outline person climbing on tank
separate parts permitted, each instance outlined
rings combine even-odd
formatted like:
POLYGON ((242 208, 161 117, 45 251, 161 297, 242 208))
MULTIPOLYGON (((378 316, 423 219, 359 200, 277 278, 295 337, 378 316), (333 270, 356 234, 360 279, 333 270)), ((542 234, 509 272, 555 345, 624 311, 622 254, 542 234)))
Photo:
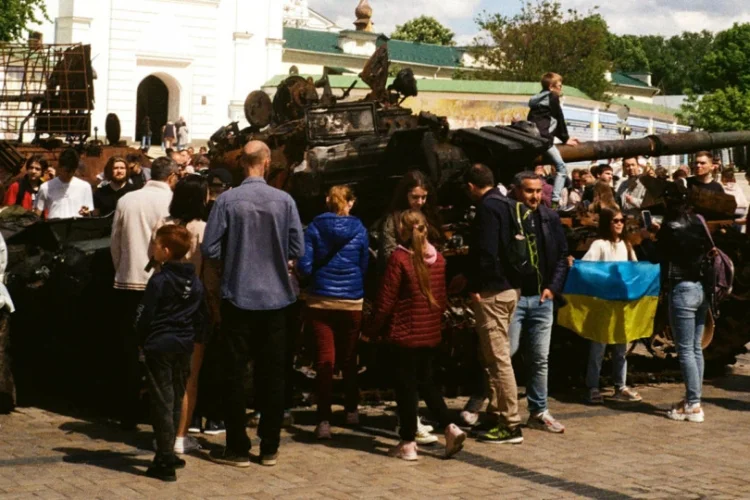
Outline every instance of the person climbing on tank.
POLYGON ((556 210, 559 206, 561 193, 567 176, 567 168, 559 152, 554 144, 554 139, 558 138, 563 144, 572 145, 579 145, 579 139, 569 137, 568 131, 560 102, 560 98, 562 94, 562 76, 556 73, 549 72, 544 74, 541 81, 542 91, 531 98, 529 102, 530 110, 526 119, 536 125, 542 137, 548 140, 549 146, 545 156, 555 167, 557 172, 552 193, 552 208, 556 210))

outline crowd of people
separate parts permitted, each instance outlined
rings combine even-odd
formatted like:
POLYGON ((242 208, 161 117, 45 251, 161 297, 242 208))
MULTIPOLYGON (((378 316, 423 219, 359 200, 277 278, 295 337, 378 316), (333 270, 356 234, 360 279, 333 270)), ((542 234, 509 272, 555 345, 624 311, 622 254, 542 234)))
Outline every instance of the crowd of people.
MULTIPOLYGON (((650 170, 635 157, 620 160, 625 177, 618 183, 611 163, 568 172, 555 148, 550 147, 551 168, 518 173, 509 187, 498 185, 491 169, 479 163, 467 169, 462 180, 475 206, 466 272, 448 277, 441 249, 445 243, 434 188, 423 172, 410 171, 401 179, 389 208, 373 235, 352 212, 357 196, 348 186, 332 186, 326 197, 327 210, 303 229, 293 197, 265 183, 272 156, 264 142, 250 141, 238 159, 245 181, 234 187, 228 170, 209 170, 206 157, 186 149, 170 151, 146 168, 134 157, 109 159, 98 189, 74 176, 80 161, 74 149, 64 150, 52 179, 42 157, 28 159, 25 176, 6 191, 5 203, 33 210, 49 219, 113 214, 111 247, 117 308, 126 321, 120 323, 125 383, 120 389, 121 423, 124 429, 136 428, 142 369, 146 374, 157 453, 147 475, 171 482, 185 462, 176 455, 200 449, 190 431, 226 432, 226 447, 209 455, 217 463, 240 467, 250 467, 244 374, 251 359, 254 363, 255 406, 262 466, 278 463, 281 427, 291 424, 291 356, 301 308, 316 345, 317 439, 333 439, 333 376, 337 365, 343 373, 345 425, 358 426, 357 351, 360 339, 387 344, 397 405, 399 443, 389 453, 403 460, 418 460, 418 446, 439 440, 419 418, 419 399, 423 399, 444 437, 446 458, 460 452, 467 438, 466 428, 479 428, 478 441, 513 445, 524 441, 512 356, 522 348, 528 365, 526 427, 562 434, 566 427, 552 416, 548 404, 548 359, 556 305, 561 305, 571 256, 560 214, 580 210, 598 216, 598 235, 583 260, 608 262, 639 260, 624 228, 627 219, 649 204, 645 176, 667 177, 660 169, 650 170), (468 294, 476 318, 477 354, 484 380, 460 415, 449 410, 432 374, 449 294, 468 294), (373 246, 377 284, 371 314, 364 318, 365 286, 373 246), (515 260, 520 233, 528 240, 529 260, 515 260), (218 382, 206 390, 201 382, 209 370, 218 382)), ((713 180, 714 160, 710 152, 697 153, 694 177, 675 173, 663 195, 668 209, 662 222, 643 229, 655 232, 656 260, 664 264, 672 329, 686 386, 685 398, 668 411, 669 419, 701 422, 705 417, 700 403, 703 368, 701 342, 709 299, 701 263, 713 245, 700 218, 690 212, 687 187, 731 193, 741 199, 733 177, 723 171, 721 184, 713 180)), ((532 114, 545 138, 558 137, 570 145, 558 101, 563 81, 553 74, 544 78, 545 91, 532 100, 532 114)), ((613 348, 613 401, 638 402, 642 398, 627 382, 626 344, 615 344, 613 348)), ((603 402, 600 374, 607 345, 591 342, 586 379, 588 403, 603 402)))

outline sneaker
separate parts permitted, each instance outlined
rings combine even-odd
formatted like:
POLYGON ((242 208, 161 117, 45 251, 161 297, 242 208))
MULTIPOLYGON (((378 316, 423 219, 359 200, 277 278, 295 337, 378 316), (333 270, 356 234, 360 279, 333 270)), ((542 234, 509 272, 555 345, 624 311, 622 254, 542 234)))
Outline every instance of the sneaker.
POLYGON ((260 422, 261 415, 260 412, 255 411, 250 417, 247 424, 250 427, 258 427, 260 422))
POLYGON ((174 451, 178 454, 185 454, 201 450, 201 446, 197 440, 197 439, 191 436, 186 436, 184 437, 177 437, 175 441, 174 451))
POLYGON ((318 440, 327 440, 332 439, 332 436, 329 421, 321 421, 317 426, 315 430, 315 434, 318 440))
POLYGON ((408 461, 414 461, 418 460, 417 447, 417 443, 413 441, 411 442, 407 442, 401 441, 398 445, 393 448, 388 452, 389 456, 397 458, 408 461))
POLYGON ((225 449, 222 450, 212 450, 209 454, 209 458, 214 462, 223 465, 245 468, 251 466, 249 454, 241 455, 234 454, 225 449))
POLYGON ((667 417, 673 420, 682 421, 688 421, 698 423, 704 422, 705 416, 702 408, 699 403, 688 405, 685 401, 681 401, 672 407, 667 413, 667 417))
POLYGON ((497 444, 519 444, 523 442, 522 430, 521 430, 520 426, 510 429, 505 426, 498 426, 481 435, 478 439, 483 442, 497 444))
POLYGON ((449 458, 456 454, 463 448, 463 444, 466 438, 466 433, 461 430, 454 424, 449 424, 445 430, 445 443, 446 441, 445 457, 449 458))
POLYGON ((543 430, 554 433, 565 433, 565 426, 551 416, 550 411, 546 410, 544 412, 538 413, 530 416, 527 422, 527 427, 543 430))
POLYGON ((193 417, 189 426, 188 431, 190 433, 195 433, 193 434, 201 433, 202 429, 202 418, 199 416, 193 416, 193 417))
POLYGON ((603 398, 599 389, 597 388, 590 388, 588 396, 586 400, 589 404, 603 404, 603 398))
POLYGON ((288 428, 293 426, 294 424, 294 419, 291 410, 285 410, 284 412, 282 424, 282 428, 288 428))
POLYGON ((417 417, 417 425, 418 433, 420 430, 426 433, 431 433, 434 431, 434 427, 430 425, 423 424, 421 420, 421 417, 417 417))
POLYGON ((349 426, 356 426, 360 423, 358 410, 357 412, 356 410, 352 412, 347 412, 345 418, 345 424, 349 426))
POLYGON ((146 472, 146 476, 157 479, 167 482, 174 482, 177 480, 176 476, 175 467, 172 465, 152 463, 148 468, 146 472))
POLYGON ((621 402, 638 402, 642 401, 642 397, 633 389, 626 386, 620 389, 616 389, 614 395, 610 398, 614 401, 621 402))
POLYGON ((217 435, 225 433, 226 429, 223 421, 216 421, 208 420, 204 429, 202 433, 209 435, 217 435))
POLYGON ((460 414, 460 417, 463 423, 467 427, 474 427, 479 424, 479 413, 477 412, 462 411, 460 414))
POLYGON ((438 437, 434 435, 429 432, 425 432, 425 430, 418 427, 418 429, 415 435, 415 440, 417 444, 422 445, 429 445, 438 442, 438 437))
POLYGON ((273 466, 277 465, 279 455, 277 451, 276 453, 270 454, 265 454, 261 456, 261 465, 266 466, 273 466))

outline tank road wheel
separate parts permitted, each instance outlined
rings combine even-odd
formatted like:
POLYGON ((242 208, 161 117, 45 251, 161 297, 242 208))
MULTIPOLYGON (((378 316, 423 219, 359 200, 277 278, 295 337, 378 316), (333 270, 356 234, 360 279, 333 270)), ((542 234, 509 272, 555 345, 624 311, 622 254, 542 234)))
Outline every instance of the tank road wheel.
POLYGON ((116 113, 111 113, 106 116, 105 125, 105 130, 107 139, 110 145, 116 145, 120 142, 121 134, 121 126, 119 118, 116 113))
POLYGON ((670 327, 665 327, 662 331, 654 333, 648 340, 646 345, 649 352, 660 359, 666 359, 674 355, 674 349, 675 345, 672 336, 670 327))

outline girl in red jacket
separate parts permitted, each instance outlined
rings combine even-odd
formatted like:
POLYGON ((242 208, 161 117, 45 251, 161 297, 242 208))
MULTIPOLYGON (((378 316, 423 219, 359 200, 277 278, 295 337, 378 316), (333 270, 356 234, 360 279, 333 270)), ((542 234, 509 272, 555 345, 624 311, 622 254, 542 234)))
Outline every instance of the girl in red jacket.
POLYGON ((416 432, 419 397, 423 398, 431 412, 437 417, 445 432, 446 447, 445 456, 449 457, 460 451, 466 436, 457 426, 451 423, 448 409, 440 392, 433 382, 432 365, 436 348, 441 340, 442 315, 446 308, 445 260, 427 240, 428 227, 425 217, 419 210, 408 210, 401 213, 398 228, 399 245, 389 258, 368 331, 374 336, 388 322, 386 341, 392 344, 395 357, 397 409, 400 422, 400 443, 390 451, 390 455, 406 460, 417 460, 416 432))

